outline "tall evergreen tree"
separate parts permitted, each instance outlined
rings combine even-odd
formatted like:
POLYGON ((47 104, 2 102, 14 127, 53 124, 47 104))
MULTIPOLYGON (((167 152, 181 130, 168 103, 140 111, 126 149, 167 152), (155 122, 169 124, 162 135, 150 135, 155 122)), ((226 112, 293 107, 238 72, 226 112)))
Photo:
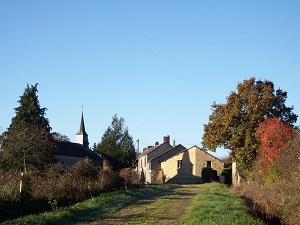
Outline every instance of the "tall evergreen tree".
POLYGON ((262 122, 267 118, 277 118, 290 124, 296 123, 297 115, 292 112, 293 107, 287 107, 285 103, 287 96, 287 92, 277 89, 275 92, 274 85, 271 81, 264 80, 266 81, 257 80, 253 77, 248 80, 245 80, 237 85, 237 92, 233 91, 227 98, 226 104, 218 104, 214 103, 212 106, 213 113, 209 116, 209 122, 204 125, 204 131, 202 144, 204 148, 214 151, 219 147, 223 147, 231 150, 231 154, 233 158, 246 173, 251 169, 253 160, 258 156, 259 151, 259 142, 256 136, 256 132, 259 125, 262 122))
POLYGON ((101 142, 97 146, 96 152, 99 153, 108 159, 114 170, 117 170, 128 167, 136 167, 136 154, 134 145, 133 138, 129 135, 128 128, 124 126, 124 122, 125 122, 124 118, 118 118, 116 114, 113 116, 111 125, 107 129, 103 135, 101 142))
POLYGON ((15 108, 16 116, 12 118, 12 122, 7 130, 3 135, 4 136, 2 145, 1 160, 1 166, 7 169, 13 169, 26 171, 30 167, 42 168, 49 163, 54 161, 54 157, 53 154, 55 150, 55 146, 50 132, 51 128, 49 124, 49 120, 45 117, 46 108, 40 108, 37 92, 37 84, 30 86, 28 85, 19 101, 20 107, 15 108))
POLYGON ((49 120, 45 117, 46 108, 41 108, 39 102, 37 94, 38 92, 37 85, 39 84, 35 83, 37 84, 29 86, 27 83, 27 86, 23 94, 18 101, 20 105, 19 107, 15 108, 16 114, 16 116, 12 118, 12 122, 10 126, 10 128, 14 126, 16 124, 23 126, 27 126, 29 124, 33 126, 38 126, 45 129, 49 132, 51 131, 51 128, 49 124, 49 120))

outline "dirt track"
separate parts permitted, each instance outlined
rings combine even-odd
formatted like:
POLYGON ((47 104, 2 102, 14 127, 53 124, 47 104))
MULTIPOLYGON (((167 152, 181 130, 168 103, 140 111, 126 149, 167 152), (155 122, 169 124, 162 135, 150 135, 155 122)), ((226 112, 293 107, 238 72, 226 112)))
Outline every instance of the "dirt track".
POLYGON ((128 207, 122 209, 116 213, 106 218, 101 219, 90 223, 91 225, 102 224, 108 225, 113 224, 141 224, 141 221, 137 219, 137 214, 134 212, 137 212, 147 208, 149 205, 153 205, 156 202, 161 199, 167 199, 171 196, 178 196, 175 198, 170 198, 171 203, 166 209, 161 211, 157 218, 154 221, 151 219, 143 221, 142 224, 146 224, 173 225, 178 225, 180 219, 184 214, 187 208, 192 205, 194 198, 199 191, 201 185, 182 185, 181 187, 174 189, 167 193, 163 195, 158 195, 153 198, 144 200, 140 200, 135 204, 128 207))

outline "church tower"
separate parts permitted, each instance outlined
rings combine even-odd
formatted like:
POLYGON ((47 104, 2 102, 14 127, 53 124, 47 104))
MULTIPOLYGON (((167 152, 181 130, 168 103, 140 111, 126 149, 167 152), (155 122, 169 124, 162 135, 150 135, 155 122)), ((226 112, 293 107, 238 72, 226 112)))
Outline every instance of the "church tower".
POLYGON ((82 145, 87 148, 89 148, 88 135, 85 130, 84 120, 83 115, 83 111, 81 117, 81 118, 79 131, 76 134, 76 138, 75 142, 82 145))

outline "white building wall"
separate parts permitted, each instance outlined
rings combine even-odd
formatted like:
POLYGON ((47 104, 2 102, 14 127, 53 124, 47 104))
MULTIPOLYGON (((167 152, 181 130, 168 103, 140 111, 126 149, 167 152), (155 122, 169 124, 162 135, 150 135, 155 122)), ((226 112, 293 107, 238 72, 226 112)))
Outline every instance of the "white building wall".
POLYGON ((83 135, 76 135, 75 138, 75 143, 77 143, 83 145, 83 135))

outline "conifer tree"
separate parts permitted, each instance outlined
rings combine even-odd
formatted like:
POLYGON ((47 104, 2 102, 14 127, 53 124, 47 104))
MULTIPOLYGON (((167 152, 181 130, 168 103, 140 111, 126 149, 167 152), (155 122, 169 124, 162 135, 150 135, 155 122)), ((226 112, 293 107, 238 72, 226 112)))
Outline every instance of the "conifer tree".
POLYGON ((15 108, 16 114, 7 130, 3 135, 4 136, 2 145, 1 160, 1 167, 7 169, 13 169, 22 171, 26 171, 31 167, 41 169, 46 165, 54 161, 54 157, 53 154, 55 150, 55 146, 51 134, 50 135, 51 128, 49 124, 49 120, 45 117, 46 108, 41 108, 39 102, 37 94, 37 84, 31 86, 27 85, 26 89, 18 102, 21 106, 15 108))
POLYGON ((33 126, 37 126, 41 128, 43 128, 49 132, 51 131, 51 128, 49 124, 49 120, 45 117, 46 108, 41 108, 39 102, 37 94, 38 92, 37 85, 39 84, 31 85, 31 88, 27 83, 27 86, 22 96, 20 96, 20 100, 17 102, 21 105, 19 107, 15 108, 16 114, 16 116, 12 118, 12 122, 10 126, 10 128, 14 126, 16 124, 23 126, 31 125, 33 126))
POLYGON ((103 135, 101 142, 97 146, 96 152, 100 154, 106 158, 112 166, 114 170, 117 170, 128 167, 135 167, 136 163, 136 155, 135 148, 133 142, 133 138, 129 135, 128 128, 123 126, 125 121, 124 118, 118 118, 116 114, 112 119, 111 126, 107 128, 107 129, 103 135))

